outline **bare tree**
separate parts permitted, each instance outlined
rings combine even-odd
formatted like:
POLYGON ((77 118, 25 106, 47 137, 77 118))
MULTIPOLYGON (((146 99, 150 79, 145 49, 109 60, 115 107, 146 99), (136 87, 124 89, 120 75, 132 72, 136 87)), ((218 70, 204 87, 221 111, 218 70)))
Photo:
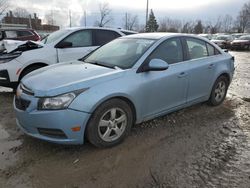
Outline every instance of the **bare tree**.
POLYGON ((95 25, 96 25, 100 27, 104 27, 105 26, 113 20, 111 16, 111 11, 113 11, 109 8, 109 4, 107 3, 100 3, 99 6, 100 16, 100 20, 98 21, 96 21, 95 25))
POLYGON ((209 28, 211 34, 216 34, 214 33, 222 32, 222 28, 223 18, 222 16, 218 16, 215 22, 209 21, 206 23, 206 27, 204 28, 209 28))
POLYGON ((9 6, 8 0, 0 0, 0 16, 4 13, 9 6))
POLYGON ((55 23, 53 11, 46 13, 44 17, 46 23, 50 25, 54 25, 55 23))
POLYGON ((224 16, 222 20, 222 26, 223 30, 222 28, 223 32, 229 33, 232 32, 233 26, 233 17, 232 16, 227 14, 227 15, 224 16))
POLYGON ((181 32, 184 33, 194 33, 195 22, 193 21, 186 21, 188 22, 183 22, 183 26, 181 32))
POLYGON ((30 15, 30 13, 24 8, 19 7, 13 10, 13 15, 16 17, 24 18, 28 18, 30 15))
POLYGON ((182 26, 182 22, 180 20, 176 19, 171 19, 166 17, 162 19, 160 19, 159 24, 159 31, 164 32, 177 32, 181 31, 182 26))
POLYGON ((124 28, 128 30, 137 30, 139 26, 138 25, 138 17, 137 15, 133 15, 129 13, 126 13, 123 19, 124 24, 124 28))
POLYGON ((238 32, 240 32, 244 33, 247 27, 249 27, 250 23, 250 1, 249 3, 245 3, 242 8, 241 11, 240 11, 235 23, 236 27, 238 30, 238 32))

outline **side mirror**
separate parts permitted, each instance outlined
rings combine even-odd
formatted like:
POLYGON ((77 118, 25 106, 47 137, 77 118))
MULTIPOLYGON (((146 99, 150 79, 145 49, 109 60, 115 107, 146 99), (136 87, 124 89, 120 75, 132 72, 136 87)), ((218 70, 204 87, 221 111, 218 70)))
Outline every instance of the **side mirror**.
POLYGON ((61 41, 63 42, 59 42, 55 47, 56 48, 69 48, 73 46, 72 42, 71 42, 61 41))
POLYGON ((169 64, 166 62, 160 59, 152 59, 146 66, 142 67, 142 68, 141 72, 156 71, 161 71, 165 70, 169 68, 169 64))

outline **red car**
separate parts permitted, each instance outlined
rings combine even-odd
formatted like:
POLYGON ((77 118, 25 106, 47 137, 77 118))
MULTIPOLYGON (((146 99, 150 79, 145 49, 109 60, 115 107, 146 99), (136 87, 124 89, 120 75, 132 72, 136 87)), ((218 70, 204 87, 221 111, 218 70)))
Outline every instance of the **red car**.
POLYGON ((231 44, 231 49, 234 50, 250 50, 250 35, 246 35, 239 37, 239 38, 232 41, 231 44))
POLYGON ((41 39, 39 35, 32 29, 0 29, 0 41, 6 39, 16 40, 25 41, 27 40, 38 41, 41 39))

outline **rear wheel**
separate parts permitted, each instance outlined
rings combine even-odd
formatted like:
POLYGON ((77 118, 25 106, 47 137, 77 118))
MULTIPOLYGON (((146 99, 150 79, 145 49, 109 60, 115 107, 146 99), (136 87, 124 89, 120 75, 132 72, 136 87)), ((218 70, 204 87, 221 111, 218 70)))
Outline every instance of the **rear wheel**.
POLYGON ((121 143, 128 134, 129 133, 133 123, 133 116, 132 111, 129 105, 125 101, 118 99, 114 99, 107 101, 102 104, 96 109, 91 118, 86 129, 87 133, 87 137, 90 142, 94 145, 98 147, 111 147, 120 143, 121 143))
POLYGON ((228 87, 229 86, 229 82, 227 78, 224 76, 220 76, 215 82, 213 86, 211 94, 208 102, 209 102, 210 105, 215 106, 220 105, 224 100, 226 96, 228 87))

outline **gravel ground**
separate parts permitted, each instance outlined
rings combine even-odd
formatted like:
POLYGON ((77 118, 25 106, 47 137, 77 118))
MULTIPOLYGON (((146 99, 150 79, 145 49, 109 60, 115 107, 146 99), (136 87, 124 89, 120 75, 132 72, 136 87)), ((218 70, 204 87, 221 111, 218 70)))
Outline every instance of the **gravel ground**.
POLYGON ((82 146, 64 146, 52 144, 25 136, 16 126, 12 106, 13 94, 0 87, 0 187, 70 187, 170 187, 250 187, 250 60, 250 52, 230 52, 235 56, 237 68, 234 79, 225 101, 221 106, 213 107, 201 104, 187 108, 160 118, 137 125, 133 129, 129 137, 119 146, 107 149, 96 149, 88 143, 82 146))

